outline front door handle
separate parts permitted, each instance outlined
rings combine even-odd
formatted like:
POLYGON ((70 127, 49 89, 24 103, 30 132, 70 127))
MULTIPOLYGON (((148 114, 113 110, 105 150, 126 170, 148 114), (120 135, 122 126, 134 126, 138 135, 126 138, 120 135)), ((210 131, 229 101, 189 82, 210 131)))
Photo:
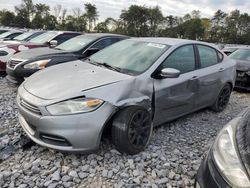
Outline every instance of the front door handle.
POLYGON ((226 68, 221 68, 220 67, 219 72, 223 72, 225 69, 226 68))
POLYGON ((198 79, 198 76, 194 76, 190 79, 191 81, 194 80, 198 79))

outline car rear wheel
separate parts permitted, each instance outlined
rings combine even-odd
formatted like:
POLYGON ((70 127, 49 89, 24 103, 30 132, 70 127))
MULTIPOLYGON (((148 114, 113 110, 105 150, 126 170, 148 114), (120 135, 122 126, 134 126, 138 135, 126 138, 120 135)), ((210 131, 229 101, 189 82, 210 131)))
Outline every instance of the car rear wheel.
POLYGON ((217 112, 220 112, 224 110, 226 107, 229 101, 232 90, 230 85, 228 84, 226 84, 222 89, 220 92, 220 93, 216 101, 212 107, 212 111, 213 110, 217 112))
POLYGON ((124 109, 117 113, 113 120, 112 129, 112 140, 118 151, 122 152, 120 153, 125 153, 133 155, 138 153, 145 149, 150 139, 153 127, 150 114, 148 111, 140 107, 132 106, 134 107, 129 107, 124 109))

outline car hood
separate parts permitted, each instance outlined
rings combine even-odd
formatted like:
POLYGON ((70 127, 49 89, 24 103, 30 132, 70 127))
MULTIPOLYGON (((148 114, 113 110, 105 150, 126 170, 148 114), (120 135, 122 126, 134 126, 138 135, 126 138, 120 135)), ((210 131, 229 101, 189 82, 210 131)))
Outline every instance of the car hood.
POLYGON ((61 50, 60 50, 53 48, 46 47, 42 47, 40 48, 36 48, 20 52, 16 54, 13 58, 20 59, 24 59, 26 60, 34 58, 41 56, 55 55, 57 54, 68 53, 68 52, 61 50))
POLYGON ((128 75, 117 72, 101 67, 99 67, 79 60, 75 61, 50 67, 38 72, 27 79, 26 79, 22 86, 30 93, 42 99, 49 100, 61 99, 62 100, 83 95, 82 92, 92 89, 104 86, 124 80, 133 77, 128 75))
POLYGON ((236 60, 237 68, 237 70, 242 71, 246 71, 250 70, 250 61, 236 60))
POLYGON ((241 157, 242 161, 246 167, 246 169, 250 174, 250 156, 249 152, 250 148, 250 126, 249 122, 250 116, 250 109, 249 107, 242 112, 241 112, 239 116, 240 118, 238 122, 237 123, 236 132, 237 148, 239 149, 239 153, 241 157))

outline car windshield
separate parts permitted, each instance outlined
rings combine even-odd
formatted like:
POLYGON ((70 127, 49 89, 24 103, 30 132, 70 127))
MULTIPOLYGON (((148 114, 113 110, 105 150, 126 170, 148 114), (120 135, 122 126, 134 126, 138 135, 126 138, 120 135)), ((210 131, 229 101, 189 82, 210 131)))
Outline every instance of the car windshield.
POLYGON ((31 32, 27 32, 25 33, 24 33, 20 35, 18 35, 18 36, 14 38, 14 40, 21 41, 25 40, 26 39, 35 33, 31 32))
POLYGON ((162 44, 157 43, 140 41, 132 40, 124 40, 113 45, 95 54, 89 58, 90 63, 98 63, 99 65, 103 65, 108 68, 112 67, 115 69, 125 73, 137 75, 147 70, 170 46, 162 44))
POLYGON ((5 38, 13 33, 11 32, 6 32, 1 34, 0 33, 0 38, 5 38))
POLYGON ((47 42, 57 35, 57 32, 47 32, 45 33, 44 33, 30 40, 30 42, 34 43, 43 44, 47 42))
POLYGON ((240 49, 236 51, 229 56, 230 58, 238 60, 243 60, 250 61, 250 49, 240 49))
POLYGON ((75 37, 57 46, 56 49, 68 51, 75 52, 73 51, 78 51, 80 50, 91 42, 97 38, 93 36, 80 35, 80 36, 75 37))

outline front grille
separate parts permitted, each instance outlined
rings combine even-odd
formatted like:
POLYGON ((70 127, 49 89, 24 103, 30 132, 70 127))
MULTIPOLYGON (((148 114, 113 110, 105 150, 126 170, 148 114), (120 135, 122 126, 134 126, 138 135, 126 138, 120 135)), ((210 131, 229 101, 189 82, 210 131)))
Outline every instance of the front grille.
POLYGON ((13 70, 15 67, 15 66, 23 62, 24 61, 19 60, 15 60, 11 59, 8 63, 8 67, 12 68, 13 70))
POLYGON ((41 112, 39 108, 27 102, 22 99, 20 99, 20 102, 21 106, 22 106, 26 109, 36 114, 41 115, 41 112))

